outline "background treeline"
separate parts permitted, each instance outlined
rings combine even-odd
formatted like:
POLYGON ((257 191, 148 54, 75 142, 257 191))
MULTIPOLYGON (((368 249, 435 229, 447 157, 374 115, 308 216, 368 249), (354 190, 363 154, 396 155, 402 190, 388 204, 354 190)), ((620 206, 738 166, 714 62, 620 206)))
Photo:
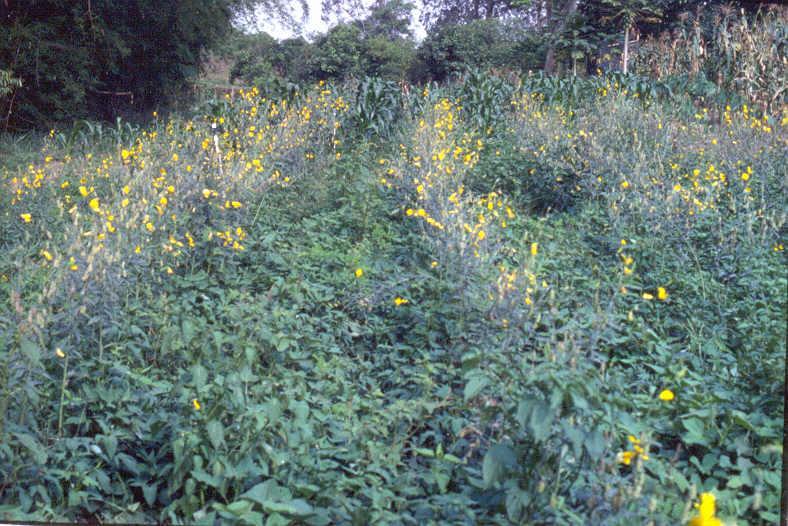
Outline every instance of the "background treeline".
POLYGON ((5 1, 0 5, 0 124, 5 130, 45 126, 54 121, 78 118, 111 118, 120 113, 147 111, 175 100, 182 101, 188 90, 186 82, 197 78, 207 55, 222 64, 226 80, 239 85, 255 85, 278 94, 318 80, 362 79, 371 76, 415 83, 443 81, 469 68, 502 70, 520 75, 542 70, 549 75, 586 75, 615 70, 674 81, 684 90, 707 96, 723 89, 728 98, 734 93, 765 106, 784 100, 788 11, 776 3, 673 0, 487 0, 483 1, 427 0, 420 14, 428 36, 418 43, 410 28, 415 6, 405 0, 377 0, 368 10, 352 9, 352 1, 324 0, 324 10, 354 15, 310 41, 300 37, 278 41, 266 33, 248 34, 239 29, 241 21, 263 2, 273 17, 288 18, 289 3, 282 0, 134 1, 120 3, 103 0, 68 2, 58 0, 5 1))

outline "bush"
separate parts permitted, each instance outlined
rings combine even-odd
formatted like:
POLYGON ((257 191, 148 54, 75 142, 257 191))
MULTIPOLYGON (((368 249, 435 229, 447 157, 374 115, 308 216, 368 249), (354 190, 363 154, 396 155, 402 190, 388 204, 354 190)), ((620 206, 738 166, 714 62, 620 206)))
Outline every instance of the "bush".
MULTIPOLYGON (((616 77, 587 80, 569 106, 547 102, 547 94, 470 72, 467 85, 434 85, 404 94, 396 84, 378 79, 338 88, 322 82, 290 99, 273 100, 254 90, 209 103, 193 116, 156 117, 149 127, 80 125, 70 132, 51 131, 41 151, 29 152, 2 170, 0 280, 0 517, 27 520, 265 524, 444 523, 685 524, 702 492, 716 495, 716 515, 728 522, 774 523, 779 502, 785 361, 784 144, 788 115, 756 115, 746 106, 685 112, 616 77)), ((7 150, 26 148, 21 138, 7 150)))

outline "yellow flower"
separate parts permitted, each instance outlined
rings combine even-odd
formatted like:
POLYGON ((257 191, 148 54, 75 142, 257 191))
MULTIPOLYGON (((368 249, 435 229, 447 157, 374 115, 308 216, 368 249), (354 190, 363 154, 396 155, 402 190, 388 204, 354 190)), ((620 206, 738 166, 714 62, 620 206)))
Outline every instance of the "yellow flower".
POLYGON ((360 278, 363 276, 364 272, 362 268, 358 268, 355 270, 355 274, 356 278, 360 278))
POLYGON ((477 236, 480 241, 485 239, 486 235, 486 233, 482 230, 478 232, 477 236))
POLYGON ((722 526, 722 522, 719 518, 715 517, 715 507, 716 497, 711 493, 702 493, 700 497, 700 503, 695 505, 698 510, 698 515, 691 519, 688 526, 722 526))
POLYGON ((79 186, 78 191, 79 189, 79 192, 82 197, 86 197, 89 193, 88 189, 84 186, 79 186))
POLYGON ((48 261, 52 261, 53 257, 51 253, 45 249, 41 249, 40 254, 48 261))
POLYGON ((94 198, 89 201, 89 206, 93 211, 98 212, 100 211, 100 202, 98 198, 94 198))
POLYGON ((642 298, 649 301, 654 299, 654 297, 652 294, 648 293, 643 293, 642 296, 642 298))
POLYGON ((203 197, 206 199, 210 198, 210 197, 216 193, 209 189, 203 189, 202 192, 203 197))
POLYGON ((20 218, 24 221, 23 222, 27 223, 31 222, 32 218, 31 214, 27 213, 24 213, 20 214, 20 218))
POLYGON ((127 185, 125 185, 122 189, 123 196, 124 195, 128 195, 130 192, 130 187, 127 185))
POLYGON ((141 247, 138 245, 136 245, 134 250, 135 254, 140 254, 141 252, 141 247))
POLYGON ((668 295, 665 288, 661 287, 658 287, 657 294, 658 299, 662 301, 664 301, 667 299, 668 295))
POLYGON ((628 188, 630 186, 629 182, 625 180, 621 183, 621 187, 624 189, 628 188))
POLYGON ((668 389, 664 389, 666 390, 661 391, 659 395, 659 399, 663 401, 671 401, 673 400, 675 396, 673 392, 668 389))
POLYGON ((124 207, 124 208, 128 206, 130 201, 129 200, 128 198, 124 198, 121 202, 121 206, 124 207))
POLYGON ((625 465, 630 465, 632 461, 637 455, 634 451, 625 451, 618 454, 618 461, 625 465))
POLYGON ((538 253, 538 243, 536 242, 531 243, 530 252, 532 256, 536 256, 538 253))
POLYGON ((58 347, 55 349, 55 353, 58 358, 65 358, 66 355, 65 354, 62 350, 62 349, 58 347))
POLYGON ((196 398, 192 400, 192 404, 195 410, 199 411, 201 409, 201 405, 197 399, 196 398))
POLYGON ((431 267, 434 268, 438 266, 438 262, 436 261, 432 261, 431 263, 431 267))
POLYGON ((409 303, 409 300, 402 298, 398 296, 394 300, 395 305, 398 306, 409 303))

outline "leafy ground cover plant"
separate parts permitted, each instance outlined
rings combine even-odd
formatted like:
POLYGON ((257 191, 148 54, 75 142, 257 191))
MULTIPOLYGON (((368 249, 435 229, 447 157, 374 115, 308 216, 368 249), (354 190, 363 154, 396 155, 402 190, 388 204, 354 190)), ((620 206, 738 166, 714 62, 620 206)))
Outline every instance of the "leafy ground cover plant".
POLYGON ((0 264, 0 517, 15 519, 264 524, 415 524, 434 523, 681 524, 719 517, 730 523, 774 523, 779 505, 785 352, 785 114, 762 115, 743 105, 688 113, 603 79, 569 103, 479 77, 466 87, 432 85, 395 103, 393 87, 370 81, 360 92, 321 84, 285 100, 269 100, 256 90, 211 104, 195 117, 155 118, 150 127, 52 132, 40 152, 27 152, 2 169, 0 264))

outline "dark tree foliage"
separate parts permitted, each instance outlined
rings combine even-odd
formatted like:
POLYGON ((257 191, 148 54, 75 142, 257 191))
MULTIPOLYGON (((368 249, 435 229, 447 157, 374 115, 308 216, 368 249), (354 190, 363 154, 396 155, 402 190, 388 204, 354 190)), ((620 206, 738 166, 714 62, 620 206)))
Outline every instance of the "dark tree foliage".
POLYGON ((463 24, 445 25, 430 33, 417 50, 417 63, 414 67, 414 79, 420 81, 430 80, 443 81, 451 75, 467 68, 528 69, 539 66, 541 57, 538 41, 534 41, 533 36, 513 22, 491 19, 473 21, 463 24))
POLYGON ((90 116, 107 119, 119 109, 139 111, 161 103, 186 78, 197 73, 201 51, 226 32, 235 13, 250 3, 231 0, 1 0, 0 5, 0 67, 22 80, 22 87, 0 100, 0 108, 8 125, 15 128, 42 126, 53 121, 90 116))

